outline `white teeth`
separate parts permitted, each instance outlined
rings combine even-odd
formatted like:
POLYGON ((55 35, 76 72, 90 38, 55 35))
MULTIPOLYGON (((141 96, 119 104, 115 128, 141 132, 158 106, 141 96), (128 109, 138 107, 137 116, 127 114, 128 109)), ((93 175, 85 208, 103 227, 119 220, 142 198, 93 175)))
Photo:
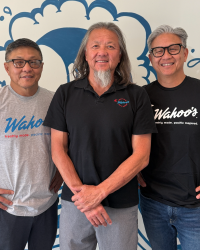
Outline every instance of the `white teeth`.
POLYGON ((108 62, 106 61, 96 61, 99 62, 108 62))
POLYGON ((173 63, 170 63, 166 64, 162 64, 162 66, 168 66, 173 65, 173 63))

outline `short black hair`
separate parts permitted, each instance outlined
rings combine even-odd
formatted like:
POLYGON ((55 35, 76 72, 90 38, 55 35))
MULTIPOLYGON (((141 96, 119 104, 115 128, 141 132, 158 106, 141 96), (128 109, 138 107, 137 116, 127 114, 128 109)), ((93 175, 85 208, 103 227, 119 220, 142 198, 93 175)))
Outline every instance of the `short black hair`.
POLYGON ((18 39, 14 41, 7 46, 5 55, 5 59, 7 62, 9 54, 14 50, 20 47, 31 47, 35 49, 40 53, 42 61, 43 59, 42 53, 38 45, 33 41, 27 38, 22 38, 18 39))

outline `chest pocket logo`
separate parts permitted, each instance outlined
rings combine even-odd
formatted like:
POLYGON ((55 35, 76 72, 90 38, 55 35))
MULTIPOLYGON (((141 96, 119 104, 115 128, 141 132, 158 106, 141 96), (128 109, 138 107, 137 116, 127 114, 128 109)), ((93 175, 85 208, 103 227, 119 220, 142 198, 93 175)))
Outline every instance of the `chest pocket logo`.
POLYGON ((128 105, 129 101, 125 100, 127 99, 121 98, 119 99, 115 99, 114 102, 115 102, 121 107, 126 107, 128 105))

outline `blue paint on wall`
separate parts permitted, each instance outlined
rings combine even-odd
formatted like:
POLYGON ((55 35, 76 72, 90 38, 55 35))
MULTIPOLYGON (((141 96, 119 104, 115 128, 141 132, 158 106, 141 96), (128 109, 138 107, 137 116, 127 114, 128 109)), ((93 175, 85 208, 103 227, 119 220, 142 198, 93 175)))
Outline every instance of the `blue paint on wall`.
POLYGON ((6 81, 5 80, 1 82, 0 80, 0 83, 1 87, 2 87, 6 85, 6 81))
POLYGON ((68 68, 71 63, 74 63, 76 56, 82 40, 87 30, 79 28, 62 28, 54 30, 53 30, 49 32, 39 39, 37 42, 38 45, 45 45, 49 47, 55 51, 62 59, 65 65, 67 77, 67 82, 69 82, 70 81, 68 68))
MULTIPOLYGON (((102 8, 106 10, 113 16, 113 20, 117 22, 120 21, 120 18, 126 16, 137 20, 144 28, 146 35, 145 47, 141 54, 137 59, 142 62, 138 66, 146 68, 147 74, 143 76, 147 83, 150 83, 149 77, 152 72, 156 76, 156 72, 150 64, 149 60, 147 56, 148 51, 147 44, 147 39, 151 32, 150 26, 146 19, 139 15, 135 13, 129 12, 118 13, 116 8, 114 4, 107 0, 96 0, 92 2, 89 6, 85 0, 47 0, 42 3, 40 8, 36 8, 29 12, 22 12, 15 15, 11 20, 9 26, 9 30, 10 40, 7 41, 4 46, 0 46, 0 51, 5 50, 8 44, 13 41, 12 29, 14 22, 20 18, 28 18, 33 20, 33 25, 39 25, 39 23, 36 19, 36 14, 40 13, 43 17, 44 8, 49 5, 54 5, 57 9, 56 13, 61 12, 61 7, 65 2, 72 1, 77 2, 81 4, 85 7, 86 14, 85 16, 88 21, 90 18, 90 13, 96 8, 102 8)), ((40 45, 44 45, 48 46, 54 50, 62 59, 65 65, 67 77, 67 81, 70 81, 69 76, 68 67, 70 63, 73 63, 79 47, 81 41, 86 31, 83 29, 73 27, 67 28, 68 27, 55 30, 51 31, 40 38, 37 42, 40 45), (70 49, 67 47, 70 46, 70 49)))
POLYGON ((191 60, 187 63, 187 66, 190 68, 196 67, 195 66, 200 63, 200 58, 195 58, 191 60))

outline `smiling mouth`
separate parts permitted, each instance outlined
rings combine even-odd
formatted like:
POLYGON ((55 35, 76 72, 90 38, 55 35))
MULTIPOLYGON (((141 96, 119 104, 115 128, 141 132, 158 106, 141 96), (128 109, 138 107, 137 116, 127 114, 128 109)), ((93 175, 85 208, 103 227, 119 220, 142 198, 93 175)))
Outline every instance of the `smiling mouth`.
POLYGON ((23 76, 20 78, 28 78, 29 79, 34 77, 29 75, 27 76, 23 76))
POLYGON ((160 65, 164 67, 173 65, 175 63, 164 63, 160 65))
POLYGON ((109 61, 105 60, 100 60, 96 61, 96 62, 100 63, 98 62, 103 63, 107 63, 109 61))

